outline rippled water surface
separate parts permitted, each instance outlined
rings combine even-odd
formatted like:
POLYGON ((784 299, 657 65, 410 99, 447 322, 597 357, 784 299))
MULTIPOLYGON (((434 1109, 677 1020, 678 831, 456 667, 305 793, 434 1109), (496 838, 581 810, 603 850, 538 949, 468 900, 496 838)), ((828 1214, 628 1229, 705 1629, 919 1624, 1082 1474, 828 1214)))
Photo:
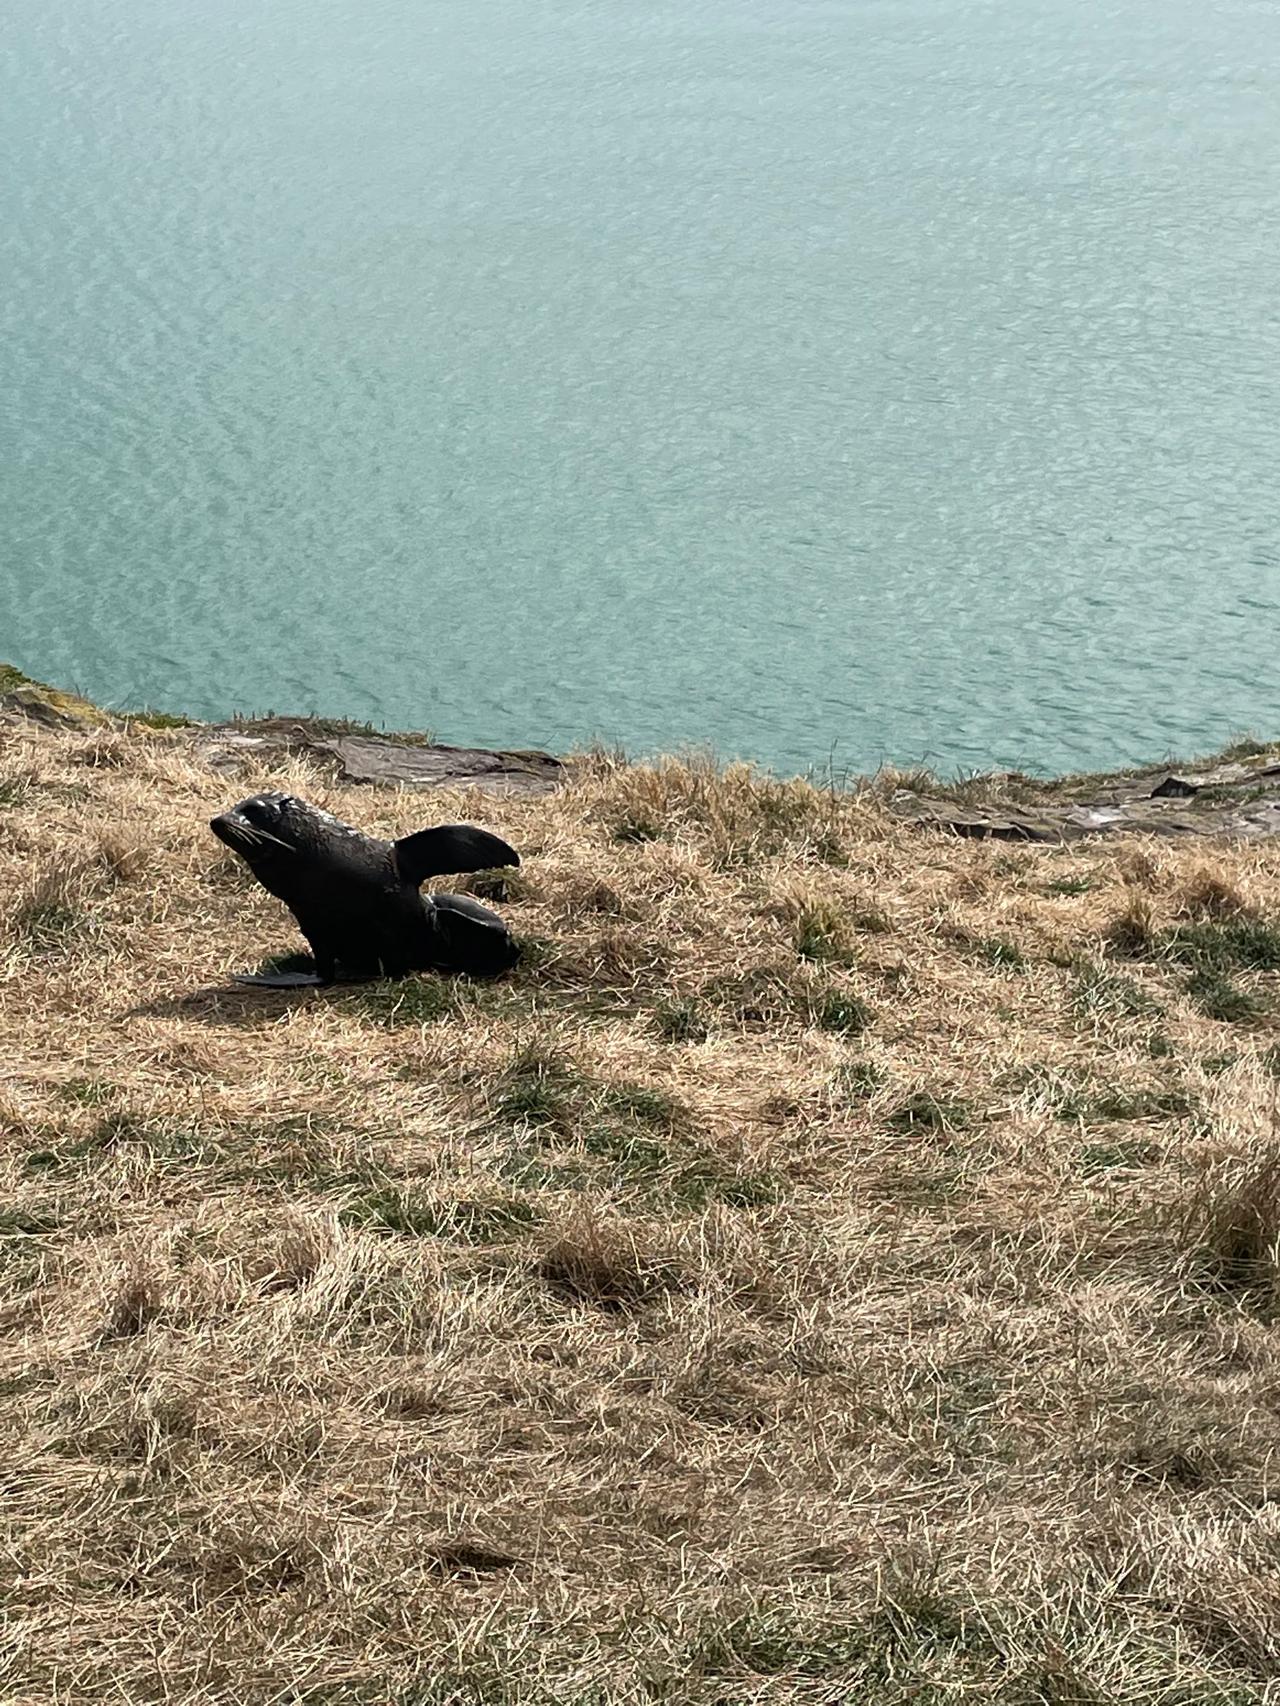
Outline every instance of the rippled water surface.
POLYGON ((325 711, 484 742, 567 744, 599 735, 643 751, 702 741, 788 769, 928 759, 940 765, 1092 766, 1214 745, 1246 726, 1280 731, 1276 660, 1280 604, 1280 98, 1280 6, 1272 0, 302 0, 8 0, 0 53, 0 327, 0 656, 116 704, 325 711))

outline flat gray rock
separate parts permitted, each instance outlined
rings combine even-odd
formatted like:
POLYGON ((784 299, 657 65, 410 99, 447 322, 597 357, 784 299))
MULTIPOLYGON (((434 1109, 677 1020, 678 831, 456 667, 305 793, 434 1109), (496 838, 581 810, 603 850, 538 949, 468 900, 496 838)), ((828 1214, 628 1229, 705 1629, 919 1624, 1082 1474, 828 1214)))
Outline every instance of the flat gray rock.
POLYGON ((567 764, 545 752, 454 747, 414 739, 334 727, 319 720, 277 718, 197 727, 190 732, 196 752, 214 769, 233 773, 246 762, 274 754, 309 756, 343 782, 429 789, 465 785, 493 794, 534 796, 550 792, 568 777, 567 764))
POLYGON ((1280 834, 1280 768, 1273 748, 1248 759, 1175 769, 1161 768, 1112 775, 1069 777, 1045 782, 1014 774, 987 777, 936 794, 900 788, 889 801, 894 812, 925 827, 969 838, 1058 843, 1106 834, 1133 833, 1175 838, 1194 836, 1253 840, 1280 834))

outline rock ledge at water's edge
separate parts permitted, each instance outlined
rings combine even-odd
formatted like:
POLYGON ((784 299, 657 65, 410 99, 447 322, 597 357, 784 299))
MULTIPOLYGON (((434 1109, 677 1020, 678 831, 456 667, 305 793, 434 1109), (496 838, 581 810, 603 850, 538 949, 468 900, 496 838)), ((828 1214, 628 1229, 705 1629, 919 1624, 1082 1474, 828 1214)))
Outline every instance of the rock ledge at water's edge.
MULTIPOLYGON (((1133 770, 1041 780, 1016 773, 995 773, 952 784, 922 772, 887 771, 849 784, 881 794, 896 813, 926 828, 967 837, 1054 843, 1116 833, 1255 839, 1280 834, 1280 742, 1242 741, 1216 757, 1181 765, 1166 763, 1133 770)), ((570 777, 574 761, 536 750, 500 750, 443 745, 421 735, 382 733, 368 726, 316 717, 245 718, 212 725, 159 713, 111 713, 82 698, 35 681, 8 665, 0 664, 0 722, 67 728, 164 731, 214 769, 233 774, 246 762, 277 754, 306 756, 344 782, 422 788, 468 785, 490 793, 534 796, 550 792, 570 777)))

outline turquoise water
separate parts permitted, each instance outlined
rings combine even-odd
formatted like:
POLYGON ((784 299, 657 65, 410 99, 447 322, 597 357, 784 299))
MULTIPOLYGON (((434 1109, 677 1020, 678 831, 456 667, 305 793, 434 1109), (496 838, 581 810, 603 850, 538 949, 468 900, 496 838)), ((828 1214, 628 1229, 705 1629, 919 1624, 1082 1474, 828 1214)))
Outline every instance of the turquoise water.
POLYGON ((1280 6, 1273 0, 307 0, 217 0, 8 0, 0 53, 0 328, 0 657, 115 704, 155 703, 206 715, 271 707, 430 727, 449 740, 565 746, 597 735, 643 752, 698 741, 788 770, 922 760, 955 765, 1097 766, 1217 745, 1244 727, 1278 731, 1280 380, 1280 6))

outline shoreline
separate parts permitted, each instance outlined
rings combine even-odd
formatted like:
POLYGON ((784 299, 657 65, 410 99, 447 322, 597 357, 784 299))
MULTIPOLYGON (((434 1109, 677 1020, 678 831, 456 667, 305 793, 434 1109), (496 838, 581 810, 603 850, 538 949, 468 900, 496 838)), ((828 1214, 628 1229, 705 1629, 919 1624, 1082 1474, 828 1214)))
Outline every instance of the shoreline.
MULTIPOLYGON (((1056 843, 1123 832, 1174 837, 1261 839, 1280 834, 1280 742, 1243 739, 1212 755, 1104 772, 1037 778, 1018 772, 996 771, 950 781, 923 770, 884 769, 872 776, 850 776, 841 793, 876 793, 896 814, 925 828, 969 838, 1056 843)), ((233 773, 246 758, 279 755, 309 756, 343 782, 408 788, 471 787, 487 793, 535 796, 551 792, 571 779, 576 757, 532 750, 452 746, 426 733, 382 731, 364 723, 313 716, 240 717, 213 724, 161 711, 112 712, 0 662, 0 718, 51 728, 160 733, 188 741, 212 769, 233 773)))

